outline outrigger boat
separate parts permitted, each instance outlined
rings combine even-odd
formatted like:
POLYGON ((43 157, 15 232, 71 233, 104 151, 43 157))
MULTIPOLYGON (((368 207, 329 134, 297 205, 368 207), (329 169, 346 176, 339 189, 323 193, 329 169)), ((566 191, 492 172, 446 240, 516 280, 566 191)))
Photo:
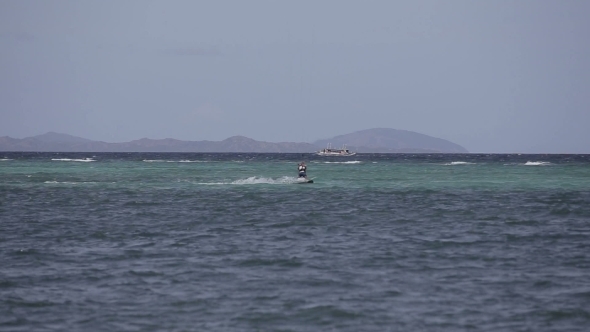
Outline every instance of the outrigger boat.
POLYGON ((327 148, 316 152, 317 155, 322 156, 352 156, 356 154, 355 152, 352 152, 344 146, 340 149, 336 149, 331 147, 331 144, 328 144, 327 148))

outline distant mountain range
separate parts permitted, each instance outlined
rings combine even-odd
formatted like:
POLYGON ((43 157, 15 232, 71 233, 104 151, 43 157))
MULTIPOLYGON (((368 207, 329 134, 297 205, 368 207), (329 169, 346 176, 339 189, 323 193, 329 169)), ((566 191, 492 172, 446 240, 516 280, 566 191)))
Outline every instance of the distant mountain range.
POLYGON ((446 140, 410 131, 385 128, 375 128, 355 132, 326 139, 315 141, 313 145, 324 147, 329 143, 334 147, 346 145, 352 151, 371 153, 403 153, 407 152, 412 153, 469 153, 464 147, 446 140))
POLYGON ((185 141, 173 139, 152 139, 144 138, 128 142, 116 143, 110 143, 99 141, 94 141, 70 135, 52 132, 22 139, 17 139, 6 136, 0 138, 0 151, 70 152, 228 152, 293 153, 310 153, 326 147, 328 143, 335 147, 345 146, 350 150, 361 153, 468 153, 466 149, 461 146, 446 140, 410 131, 382 128, 374 128, 339 136, 329 139, 319 140, 313 143, 284 142, 276 143, 258 141, 242 136, 233 136, 221 141, 185 141))

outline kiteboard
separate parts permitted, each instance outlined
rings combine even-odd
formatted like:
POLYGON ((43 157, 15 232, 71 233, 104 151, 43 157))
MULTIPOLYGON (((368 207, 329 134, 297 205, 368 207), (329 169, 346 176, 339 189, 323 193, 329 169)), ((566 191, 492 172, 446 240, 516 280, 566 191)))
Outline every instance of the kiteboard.
POLYGON ((314 182, 313 179, 302 178, 298 178, 296 182, 295 183, 299 184, 312 183, 314 182))

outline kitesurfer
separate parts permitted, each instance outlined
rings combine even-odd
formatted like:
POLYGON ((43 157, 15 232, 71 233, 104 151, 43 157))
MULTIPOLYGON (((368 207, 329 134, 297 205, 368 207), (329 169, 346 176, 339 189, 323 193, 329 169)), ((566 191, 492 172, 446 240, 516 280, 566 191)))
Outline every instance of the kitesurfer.
POLYGON ((307 168, 305 162, 300 162, 298 166, 298 170, 299 178, 307 178, 307 176, 306 172, 307 168))

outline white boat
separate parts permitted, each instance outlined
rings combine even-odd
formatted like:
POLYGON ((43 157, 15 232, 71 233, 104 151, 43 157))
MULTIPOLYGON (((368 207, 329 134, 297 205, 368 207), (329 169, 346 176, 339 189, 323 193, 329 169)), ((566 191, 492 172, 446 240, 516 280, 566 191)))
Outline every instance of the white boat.
POLYGON ((344 146, 340 149, 332 148, 330 143, 326 148, 316 152, 317 155, 322 156, 352 156, 356 154, 355 152, 352 152, 344 146))

